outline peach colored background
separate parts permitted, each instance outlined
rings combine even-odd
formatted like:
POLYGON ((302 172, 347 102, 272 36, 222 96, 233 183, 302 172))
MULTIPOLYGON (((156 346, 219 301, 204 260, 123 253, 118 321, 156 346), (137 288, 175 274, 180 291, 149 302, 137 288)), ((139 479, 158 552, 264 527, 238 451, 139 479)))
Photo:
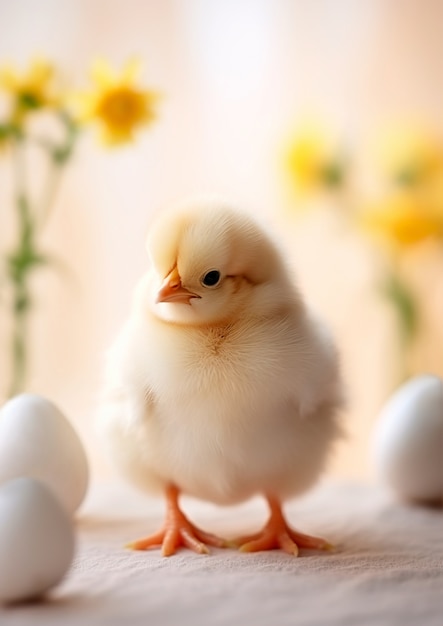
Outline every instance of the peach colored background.
MULTIPOLYGON (((84 137, 64 179, 54 215, 45 236, 45 247, 61 258, 68 269, 63 274, 45 270, 36 277, 30 389, 48 395, 64 409, 80 431, 88 447, 96 474, 107 473, 91 424, 104 353, 128 312, 132 287, 147 265, 143 239, 153 215, 168 203, 194 193, 217 192, 264 218, 278 235, 289 254, 306 297, 330 325, 340 347, 349 400, 347 416, 349 439, 340 448, 331 469, 337 475, 372 477, 368 452, 372 427, 379 408, 396 383, 395 325, 391 310, 375 295, 376 265, 373 255, 328 205, 300 220, 292 213, 281 171, 281 145, 294 124, 305 111, 314 111, 333 126, 345 131, 354 144, 364 143, 379 125, 398 115, 418 114, 443 128, 443 4, 437 0, 318 0, 19 0, 0 0, 0 60, 24 64, 36 51, 47 55, 63 69, 68 80, 84 87, 89 63, 98 54, 119 65, 135 54, 145 62, 144 82, 163 93, 158 122, 133 146, 106 153, 91 136, 84 137)), ((416 368, 443 374, 443 285, 440 262, 414 278, 425 305, 427 323, 415 358, 416 368)), ((0 254, 4 254, 13 238, 10 173, 6 160, 0 160, 0 254)), ((0 397, 7 389, 9 321, 4 309, 0 311, 0 397)), ((37 183, 41 173, 37 162, 34 173, 37 183)))

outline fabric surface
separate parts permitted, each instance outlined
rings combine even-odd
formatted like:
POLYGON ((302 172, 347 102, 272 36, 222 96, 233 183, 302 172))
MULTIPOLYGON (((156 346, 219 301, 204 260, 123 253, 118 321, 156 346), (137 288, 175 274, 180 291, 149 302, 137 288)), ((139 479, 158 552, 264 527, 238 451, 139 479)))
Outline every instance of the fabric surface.
MULTIPOLYGON (((168 558, 161 557, 159 551, 135 552, 124 549, 124 544, 158 529, 163 517, 163 504, 116 484, 92 487, 78 520, 78 543, 76 560, 66 579, 43 603, 0 609, 0 626, 102 625, 107 624, 145 626, 179 625, 184 626, 232 624, 262 626, 286 625, 353 626, 377 625, 430 626, 443 624, 443 511, 405 505, 377 488, 359 485, 322 485, 301 499, 288 503, 285 510, 291 523, 301 531, 324 536, 337 545, 336 553, 302 552, 297 559, 277 551, 244 555, 233 550, 212 550, 210 555, 202 556, 183 550, 168 558)), ((257 499, 238 507, 220 508, 183 498, 183 508, 191 519, 203 528, 230 537, 260 528, 267 515, 264 503, 257 499)))

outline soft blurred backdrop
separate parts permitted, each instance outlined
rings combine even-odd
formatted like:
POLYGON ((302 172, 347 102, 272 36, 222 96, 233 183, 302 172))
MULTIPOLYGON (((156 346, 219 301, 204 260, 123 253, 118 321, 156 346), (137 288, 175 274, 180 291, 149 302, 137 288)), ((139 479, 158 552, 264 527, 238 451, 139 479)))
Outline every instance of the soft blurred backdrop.
MULTIPOLYGON (((32 271, 27 389, 49 396, 67 413, 85 440, 97 477, 109 473, 94 436, 93 416, 106 350, 128 313, 133 286, 146 268, 145 236, 153 216, 171 203, 194 194, 217 193, 260 217, 280 239, 306 298, 329 325, 339 345, 348 392, 347 439, 339 448, 331 466, 333 476, 373 479, 369 442, 378 411, 391 392, 409 374, 428 372, 443 375, 443 256, 442 252, 443 180, 443 3, 437 0, 223 0, 0 0, 0 66, 11 65, 23 73, 36 55, 53 62, 67 91, 91 89, 90 66, 99 57, 120 73, 128 60, 137 58, 144 68, 138 83, 159 94, 155 120, 141 129, 134 141, 113 149, 101 146, 93 132, 83 132, 56 188, 51 217, 40 236, 39 247, 58 261, 32 271)), ((11 147, 0 148, 0 254, 2 264, 17 244, 18 234, 11 147)), ((11 314, 11 285, 3 271, 0 295, 0 399, 8 397, 12 373, 11 346, 14 318, 11 314)), ((36 189, 47 174, 38 155, 30 154, 28 171, 36 189)), ((7 116, 6 94, 0 111, 7 116)))

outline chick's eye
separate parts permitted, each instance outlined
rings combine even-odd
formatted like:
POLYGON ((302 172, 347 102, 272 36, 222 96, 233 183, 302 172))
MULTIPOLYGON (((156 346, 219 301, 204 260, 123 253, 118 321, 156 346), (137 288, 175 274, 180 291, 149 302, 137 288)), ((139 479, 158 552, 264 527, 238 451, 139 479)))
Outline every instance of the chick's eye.
POLYGON ((212 270, 203 275, 203 276, 201 280, 202 284, 207 287, 212 287, 217 285, 220 280, 221 275, 219 271, 217 270, 212 270))

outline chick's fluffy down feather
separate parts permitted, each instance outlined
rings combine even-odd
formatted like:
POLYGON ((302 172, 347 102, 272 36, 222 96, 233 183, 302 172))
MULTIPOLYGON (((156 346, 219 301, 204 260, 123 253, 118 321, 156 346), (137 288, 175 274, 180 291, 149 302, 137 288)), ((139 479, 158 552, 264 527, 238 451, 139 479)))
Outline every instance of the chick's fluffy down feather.
POLYGON ((338 415, 342 395, 335 348, 322 326, 308 312, 274 243, 252 219, 222 205, 202 205, 183 208, 160 218, 148 241, 152 267, 137 288, 129 319, 109 353, 99 424, 115 463, 130 480, 143 490, 160 491, 172 483, 184 493, 220 504, 235 504, 257 493, 270 494, 282 500, 309 489, 323 469, 331 444, 340 434, 338 415), (172 270, 181 288, 192 294, 188 301, 157 301, 162 286, 172 270), (217 285, 204 286, 205 273, 216 270, 221 276, 217 285))

